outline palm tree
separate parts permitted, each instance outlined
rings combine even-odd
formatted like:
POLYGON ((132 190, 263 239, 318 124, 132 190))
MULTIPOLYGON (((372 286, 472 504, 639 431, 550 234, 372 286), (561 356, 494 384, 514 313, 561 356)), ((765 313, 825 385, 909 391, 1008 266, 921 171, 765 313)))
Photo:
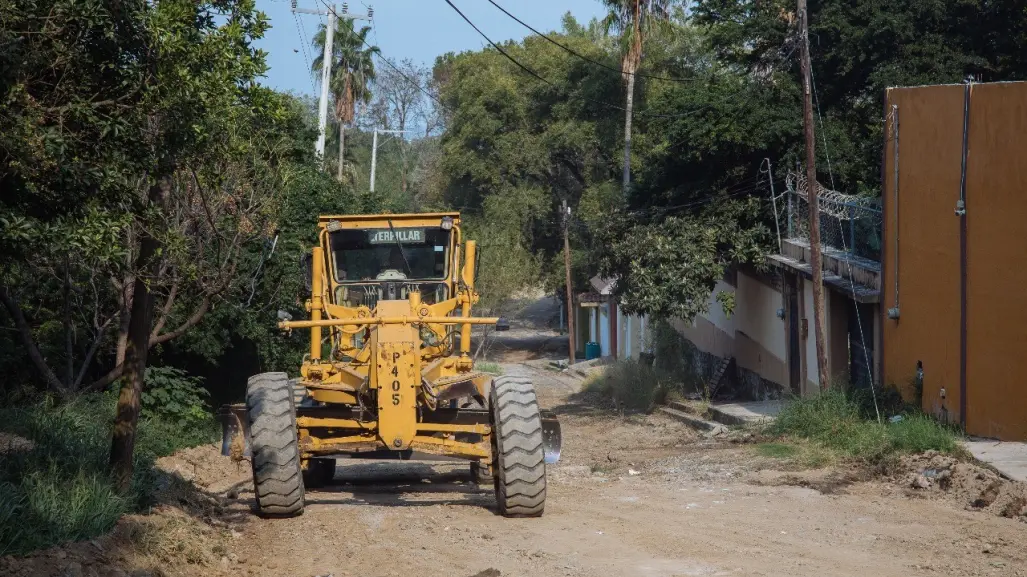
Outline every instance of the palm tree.
MULTIPOLYGON (((371 98, 370 86, 375 78, 373 55, 380 54, 379 48, 368 43, 366 39, 372 28, 365 26, 358 31, 353 30, 353 19, 341 19, 333 37, 332 58, 333 62, 330 88, 335 104, 334 115, 339 127, 339 145, 337 171, 337 180, 342 181, 343 177, 345 125, 353 121, 358 101, 367 104, 371 98)), ((323 24, 312 40, 318 54, 312 64, 313 71, 318 72, 322 69, 325 38, 325 27, 323 24)))
POLYGON ((609 10, 604 22, 607 33, 613 32, 619 34, 622 54, 622 74, 627 84, 626 99, 625 138, 623 177, 624 191, 627 195, 630 182, 630 165, 631 133, 635 77, 642 59, 644 43, 656 25, 669 19, 672 0, 603 0, 609 10))

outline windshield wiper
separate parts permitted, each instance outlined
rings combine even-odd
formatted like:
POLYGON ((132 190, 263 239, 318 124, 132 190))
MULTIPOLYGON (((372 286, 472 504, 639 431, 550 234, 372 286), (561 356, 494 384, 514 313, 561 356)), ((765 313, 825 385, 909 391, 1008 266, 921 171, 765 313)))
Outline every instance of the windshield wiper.
POLYGON ((405 253, 405 250, 399 239, 399 237, 394 227, 392 220, 388 218, 389 227, 396 244, 399 248, 402 259, 407 270, 408 278, 412 278, 414 276, 409 262, 405 253))

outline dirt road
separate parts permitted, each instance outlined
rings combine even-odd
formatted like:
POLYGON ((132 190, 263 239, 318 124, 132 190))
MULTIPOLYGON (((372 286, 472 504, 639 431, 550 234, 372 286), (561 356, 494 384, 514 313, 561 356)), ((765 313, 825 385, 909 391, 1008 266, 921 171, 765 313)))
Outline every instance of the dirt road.
MULTIPOLYGON (((602 413, 573 397, 579 382, 531 363, 507 363, 507 372, 533 375, 544 404, 560 413, 565 431, 564 460, 552 468, 544 518, 507 520, 495 515, 492 494, 471 484, 464 465, 409 463, 341 464, 334 486, 310 494, 305 515, 289 520, 247 520, 232 550, 246 563, 229 568, 225 573, 265 577, 331 575, 376 576, 622 576, 659 577, 702 575, 875 575, 1022 575, 1027 572, 1026 525, 1019 521, 959 509, 942 500, 912 500, 890 486, 866 483, 848 486, 842 494, 824 494, 810 488, 773 484, 774 475, 758 471, 762 463, 745 446, 713 446, 678 424, 655 416, 623 418, 602 413)), ((246 494, 236 507, 247 507, 246 494)))
MULTIPOLYGON (((214 561, 201 566, 184 563, 176 541, 164 546, 167 565, 137 575, 221 575, 263 577, 359 576, 364 577, 492 577, 605 576, 656 577, 720 575, 749 576, 852 576, 1027 575, 1027 522, 969 509, 949 498, 925 497, 895 482, 831 482, 831 472, 781 473, 782 463, 758 457, 750 445, 703 439, 685 426, 658 416, 621 416, 600 410, 579 393, 581 381, 547 368, 545 358, 559 341, 543 327, 522 326, 506 335, 494 351, 505 359, 504 371, 533 377, 543 405, 559 413, 564 431, 563 460, 550 468, 545 516, 535 519, 506 519, 496 515, 491 489, 473 485, 465 463, 377 462, 340 460, 335 482, 325 489, 308 492, 306 513, 294 519, 262 520, 252 515, 253 493, 247 489, 222 501, 215 513, 192 516, 222 536, 211 548, 214 561)), ((182 457, 176 471, 190 474, 199 486, 211 488, 241 473, 208 447, 182 457)), ((125 575, 130 571, 107 573, 99 562, 85 566, 85 575, 125 575)))

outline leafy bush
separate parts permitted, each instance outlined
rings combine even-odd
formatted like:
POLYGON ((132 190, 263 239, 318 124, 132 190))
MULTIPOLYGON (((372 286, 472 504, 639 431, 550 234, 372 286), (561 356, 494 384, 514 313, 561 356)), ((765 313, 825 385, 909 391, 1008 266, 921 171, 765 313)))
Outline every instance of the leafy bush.
POLYGON ((876 463, 889 455, 934 450, 950 453, 958 449, 958 432, 922 414, 914 413, 907 414, 898 422, 879 422, 865 417, 865 411, 860 401, 840 391, 830 390, 813 397, 796 400, 784 408, 770 427, 769 432, 784 438, 789 437, 807 440, 844 456, 876 463))
MULTIPOLYGON (((197 413, 187 406, 166 412, 167 404, 153 404, 140 420, 135 453, 135 473, 132 490, 125 496, 114 491, 107 472, 115 396, 108 392, 85 395, 61 404, 49 398, 30 406, 0 409, 0 421, 4 430, 26 437, 33 443, 30 449, 12 451, 0 456, 0 554, 22 554, 70 540, 86 539, 109 531, 122 515, 142 509, 152 502, 156 478, 153 460, 182 448, 217 440, 217 428, 213 416, 201 408, 197 413)), ((177 390, 167 398, 194 402, 203 396, 189 396, 187 387, 180 382, 161 386, 177 390)))
POLYGON ((206 403, 210 393, 202 386, 202 379, 190 375, 183 370, 171 367, 148 367, 145 376, 145 384, 142 394, 142 408, 141 417, 145 419, 158 418, 185 429, 203 422, 209 418, 206 403))

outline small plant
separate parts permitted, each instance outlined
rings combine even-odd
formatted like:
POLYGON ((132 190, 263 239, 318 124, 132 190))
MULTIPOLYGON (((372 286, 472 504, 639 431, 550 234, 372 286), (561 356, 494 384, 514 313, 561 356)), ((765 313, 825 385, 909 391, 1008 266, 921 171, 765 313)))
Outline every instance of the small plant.
POLYGON ((504 368, 498 363, 489 361, 479 361, 475 363, 475 369, 479 371, 495 375, 504 375, 504 368))

